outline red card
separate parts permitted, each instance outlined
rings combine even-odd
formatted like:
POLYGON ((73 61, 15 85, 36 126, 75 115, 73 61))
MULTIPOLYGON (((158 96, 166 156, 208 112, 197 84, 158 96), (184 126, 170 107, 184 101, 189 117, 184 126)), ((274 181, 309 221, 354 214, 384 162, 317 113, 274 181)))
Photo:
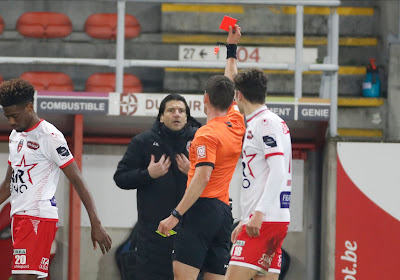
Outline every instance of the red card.
POLYGON ((224 16, 224 17, 221 23, 219 28, 228 32, 229 32, 229 26, 232 26, 232 28, 234 27, 237 21, 237 19, 232 18, 228 16, 224 16))

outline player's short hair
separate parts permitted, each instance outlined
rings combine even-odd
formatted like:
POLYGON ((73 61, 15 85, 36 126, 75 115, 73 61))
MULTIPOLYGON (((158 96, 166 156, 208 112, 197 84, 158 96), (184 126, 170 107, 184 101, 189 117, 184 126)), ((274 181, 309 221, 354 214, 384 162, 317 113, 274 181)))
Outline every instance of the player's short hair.
POLYGON ((169 101, 173 100, 177 101, 181 101, 185 104, 186 110, 186 115, 189 120, 190 116, 190 109, 184 97, 178 94, 169 94, 169 95, 165 97, 162 101, 160 105, 158 114, 157 119, 157 121, 160 121, 161 115, 163 115, 165 111, 166 103, 169 101))
POLYGON ((219 110, 224 111, 228 109, 231 105, 233 101, 235 90, 235 85, 230 79, 225 76, 221 75, 214 75, 208 79, 206 86, 206 92, 209 96, 210 102, 213 107, 219 110))
POLYGON ((33 86, 27 81, 23 80, 19 78, 16 78, 5 81, 0 84, 0 105, 4 107, 15 105, 26 105, 31 102, 33 105, 34 99, 34 94, 35 90, 33 86))
POLYGON ((268 78, 266 74, 259 68, 250 68, 242 71, 234 77, 234 82, 237 90, 239 90, 247 100, 251 103, 261 104, 265 104, 265 100, 267 92, 267 88, 268 78))

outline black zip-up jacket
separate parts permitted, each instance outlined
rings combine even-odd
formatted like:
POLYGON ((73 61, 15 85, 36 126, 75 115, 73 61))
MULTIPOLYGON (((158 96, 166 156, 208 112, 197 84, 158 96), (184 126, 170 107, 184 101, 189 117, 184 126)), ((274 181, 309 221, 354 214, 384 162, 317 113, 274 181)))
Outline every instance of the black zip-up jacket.
POLYGON ((190 118, 184 128, 179 131, 173 131, 169 129, 163 124, 156 121, 151 130, 142 133, 133 137, 122 159, 119 163, 113 178, 118 187, 122 189, 137 189, 137 200, 138 222, 140 224, 152 225, 156 226, 162 220, 169 216, 174 207, 179 203, 186 189, 187 175, 183 174, 178 168, 176 161, 176 155, 182 153, 188 157, 188 148, 198 128, 202 125, 193 118, 190 118), (147 169, 150 162, 151 155, 155 155, 155 161, 158 162, 163 154, 170 157, 171 163, 168 171, 165 175, 155 179, 151 178, 147 169))

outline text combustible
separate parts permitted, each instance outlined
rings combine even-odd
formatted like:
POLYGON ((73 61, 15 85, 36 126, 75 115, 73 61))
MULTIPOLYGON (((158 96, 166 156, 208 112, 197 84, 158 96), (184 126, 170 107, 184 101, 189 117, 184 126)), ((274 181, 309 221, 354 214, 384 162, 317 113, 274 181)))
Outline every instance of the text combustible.
POLYGON ((39 103, 42 110, 61 110, 82 111, 105 111, 106 106, 105 102, 98 103, 86 102, 53 102, 55 101, 47 102, 43 101, 39 103))

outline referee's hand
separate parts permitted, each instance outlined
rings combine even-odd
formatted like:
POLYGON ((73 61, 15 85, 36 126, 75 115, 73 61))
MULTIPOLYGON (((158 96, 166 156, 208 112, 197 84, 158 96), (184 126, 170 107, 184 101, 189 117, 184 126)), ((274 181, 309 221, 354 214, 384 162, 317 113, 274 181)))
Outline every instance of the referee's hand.
POLYGON ((169 231, 176 227, 179 222, 179 220, 175 217, 171 215, 169 217, 163 220, 159 223, 158 230, 161 233, 167 236, 171 236, 170 235, 169 231))

